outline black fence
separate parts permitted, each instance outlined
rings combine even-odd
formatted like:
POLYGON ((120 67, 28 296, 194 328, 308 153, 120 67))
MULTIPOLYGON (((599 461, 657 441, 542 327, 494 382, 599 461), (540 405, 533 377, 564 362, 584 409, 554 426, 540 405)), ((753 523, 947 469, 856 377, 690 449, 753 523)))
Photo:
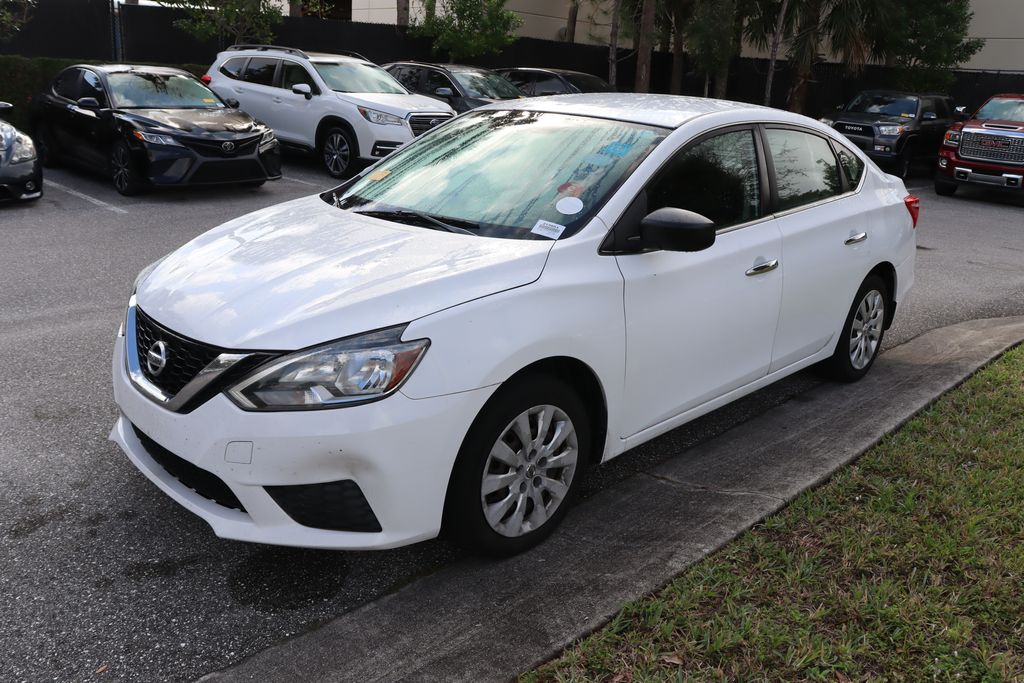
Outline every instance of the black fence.
MULTIPOLYGON (((174 24, 185 15, 179 11, 158 6, 122 5, 115 11, 112 0, 40 0, 31 20, 12 40, 0 44, 0 53, 145 63, 206 65, 212 62, 217 52, 226 47, 228 41, 200 41, 174 24)), ((397 26, 285 16, 275 29, 274 43, 309 50, 329 52, 345 50, 357 52, 378 63, 401 60, 447 61, 447 55, 432 53, 430 41, 414 37, 397 26)), ((573 69, 606 77, 608 72, 608 48, 521 37, 500 53, 465 61, 487 67, 512 66, 547 66, 573 69)), ((852 77, 838 64, 817 64, 807 92, 806 112, 818 116, 847 101, 861 89, 893 86, 893 71, 883 67, 868 67, 852 77)), ((973 108, 995 92, 1024 92, 1024 73, 958 72, 950 93, 958 103, 973 108)), ((742 58, 733 61, 727 94, 730 99, 761 103, 768 69, 767 60, 742 58)), ((672 55, 657 51, 652 58, 651 90, 657 92, 669 92, 672 69, 672 55)), ((633 86, 636 57, 631 50, 619 50, 617 65, 617 89, 628 92, 633 86)), ((793 74, 785 62, 777 63, 771 105, 785 108, 793 74)), ((704 75, 690 71, 690 60, 684 60, 683 93, 703 94, 704 75)))

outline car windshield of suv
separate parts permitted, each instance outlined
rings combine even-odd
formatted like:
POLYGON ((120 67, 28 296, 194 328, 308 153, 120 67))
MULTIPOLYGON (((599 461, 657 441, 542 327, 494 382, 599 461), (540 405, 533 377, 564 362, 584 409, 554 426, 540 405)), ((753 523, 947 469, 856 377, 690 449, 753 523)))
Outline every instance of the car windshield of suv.
POLYGON ((993 98, 986 103, 975 115, 975 119, 990 120, 1002 120, 1019 122, 1024 120, 1024 99, 998 98, 993 98))
POLYGON ((599 78, 588 74, 576 73, 562 73, 563 77, 572 85, 578 89, 581 93, 590 93, 611 92, 614 90, 606 82, 599 78))
POLYGON ((439 127, 376 165, 339 196, 329 192, 322 196, 340 208, 430 228, 516 239, 556 239, 570 236, 583 227, 625 179, 668 133, 666 129, 618 121, 560 114, 513 110, 476 112, 439 127))
POLYGON ((470 97, 493 99, 513 99, 523 97, 523 93, 506 79, 495 73, 479 70, 452 70, 453 75, 460 85, 470 97))
POLYGON ((149 73, 133 71, 112 73, 107 76, 114 105, 119 108, 189 109, 224 108, 224 103, 208 88, 194 77, 178 74, 149 73))
POLYGON ((381 93, 408 94, 407 90, 386 71, 378 66, 364 62, 352 61, 350 62, 312 62, 313 66, 332 90, 345 93, 381 93))
POLYGON ((919 99, 915 96, 881 93, 861 93, 847 106, 846 111, 854 113, 863 113, 878 114, 884 116, 903 118, 914 118, 917 113, 919 99))

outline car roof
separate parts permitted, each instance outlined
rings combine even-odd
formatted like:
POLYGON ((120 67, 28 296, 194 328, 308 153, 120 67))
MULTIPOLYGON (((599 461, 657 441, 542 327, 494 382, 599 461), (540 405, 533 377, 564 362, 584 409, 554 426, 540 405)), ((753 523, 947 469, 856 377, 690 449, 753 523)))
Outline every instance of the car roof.
POLYGON ((412 66, 432 68, 453 72, 462 71, 491 72, 493 71, 484 67, 447 63, 431 63, 407 60, 403 61, 390 62, 384 66, 388 67, 393 66, 412 66))
POLYGON ((536 67, 504 67, 496 71, 502 72, 511 71, 520 71, 544 73, 552 73, 560 75, 575 75, 586 76, 600 79, 601 77, 590 73, 573 70, 558 68, 536 67))
POLYGON ((1003 93, 991 95, 988 99, 1002 98, 1005 99, 1024 99, 1024 93, 1003 93))
MULTIPOLYGON (((619 120, 668 128, 676 128, 697 117, 718 112, 750 112, 754 120, 765 119, 764 113, 787 114, 782 112, 758 105, 699 97, 652 94, 618 93, 588 93, 508 100, 488 106, 487 109, 511 109, 580 115, 619 120)), ((789 115, 793 120, 804 119, 794 114, 789 115)))
POLYGON ((867 89, 857 94, 881 94, 898 96, 919 97, 925 96, 928 97, 938 97, 952 99, 950 95, 942 93, 926 92, 916 92, 904 90, 884 89, 867 89))
POLYGON ((171 67, 143 65, 119 64, 75 64, 72 68, 86 68, 101 72, 105 74, 134 72, 141 73, 171 75, 182 75, 195 76, 187 71, 182 69, 171 67))

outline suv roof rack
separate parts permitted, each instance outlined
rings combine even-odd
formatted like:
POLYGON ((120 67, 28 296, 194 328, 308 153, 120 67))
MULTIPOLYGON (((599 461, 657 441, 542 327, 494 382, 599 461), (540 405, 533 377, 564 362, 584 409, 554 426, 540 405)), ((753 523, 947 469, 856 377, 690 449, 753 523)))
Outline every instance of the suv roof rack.
POLYGON ((372 60, 357 52, 349 50, 333 50, 331 51, 315 52, 312 54, 327 56, 331 55, 344 56, 356 58, 373 63, 372 60))
POLYGON ((236 44, 228 47, 226 51, 255 50, 259 50, 263 51, 272 50, 282 51, 302 58, 309 58, 304 51, 293 48, 272 45, 256 44, 236 44))

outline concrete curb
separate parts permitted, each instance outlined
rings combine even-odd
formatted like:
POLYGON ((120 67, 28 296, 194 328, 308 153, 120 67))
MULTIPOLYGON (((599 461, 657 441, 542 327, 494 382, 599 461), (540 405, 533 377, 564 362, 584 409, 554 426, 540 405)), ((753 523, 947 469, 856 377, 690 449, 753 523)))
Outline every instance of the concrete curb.
POLYGON ((971 321, 931 331, 883 354, 868 377, 854 385, 824 384, 588 499, 570 514, 561 530, 535 551, 501 562, 470 560, 456 563, 382 598, 343 615, 315 631, 274 646, 229 669, 207 675, 201 681, 505 681, 545 660, 574 640, 600 626, 626 602, 661 587, 684 570, 808 488, 818 485, 946 392, 1024 338, 1024 317, 971 321))

